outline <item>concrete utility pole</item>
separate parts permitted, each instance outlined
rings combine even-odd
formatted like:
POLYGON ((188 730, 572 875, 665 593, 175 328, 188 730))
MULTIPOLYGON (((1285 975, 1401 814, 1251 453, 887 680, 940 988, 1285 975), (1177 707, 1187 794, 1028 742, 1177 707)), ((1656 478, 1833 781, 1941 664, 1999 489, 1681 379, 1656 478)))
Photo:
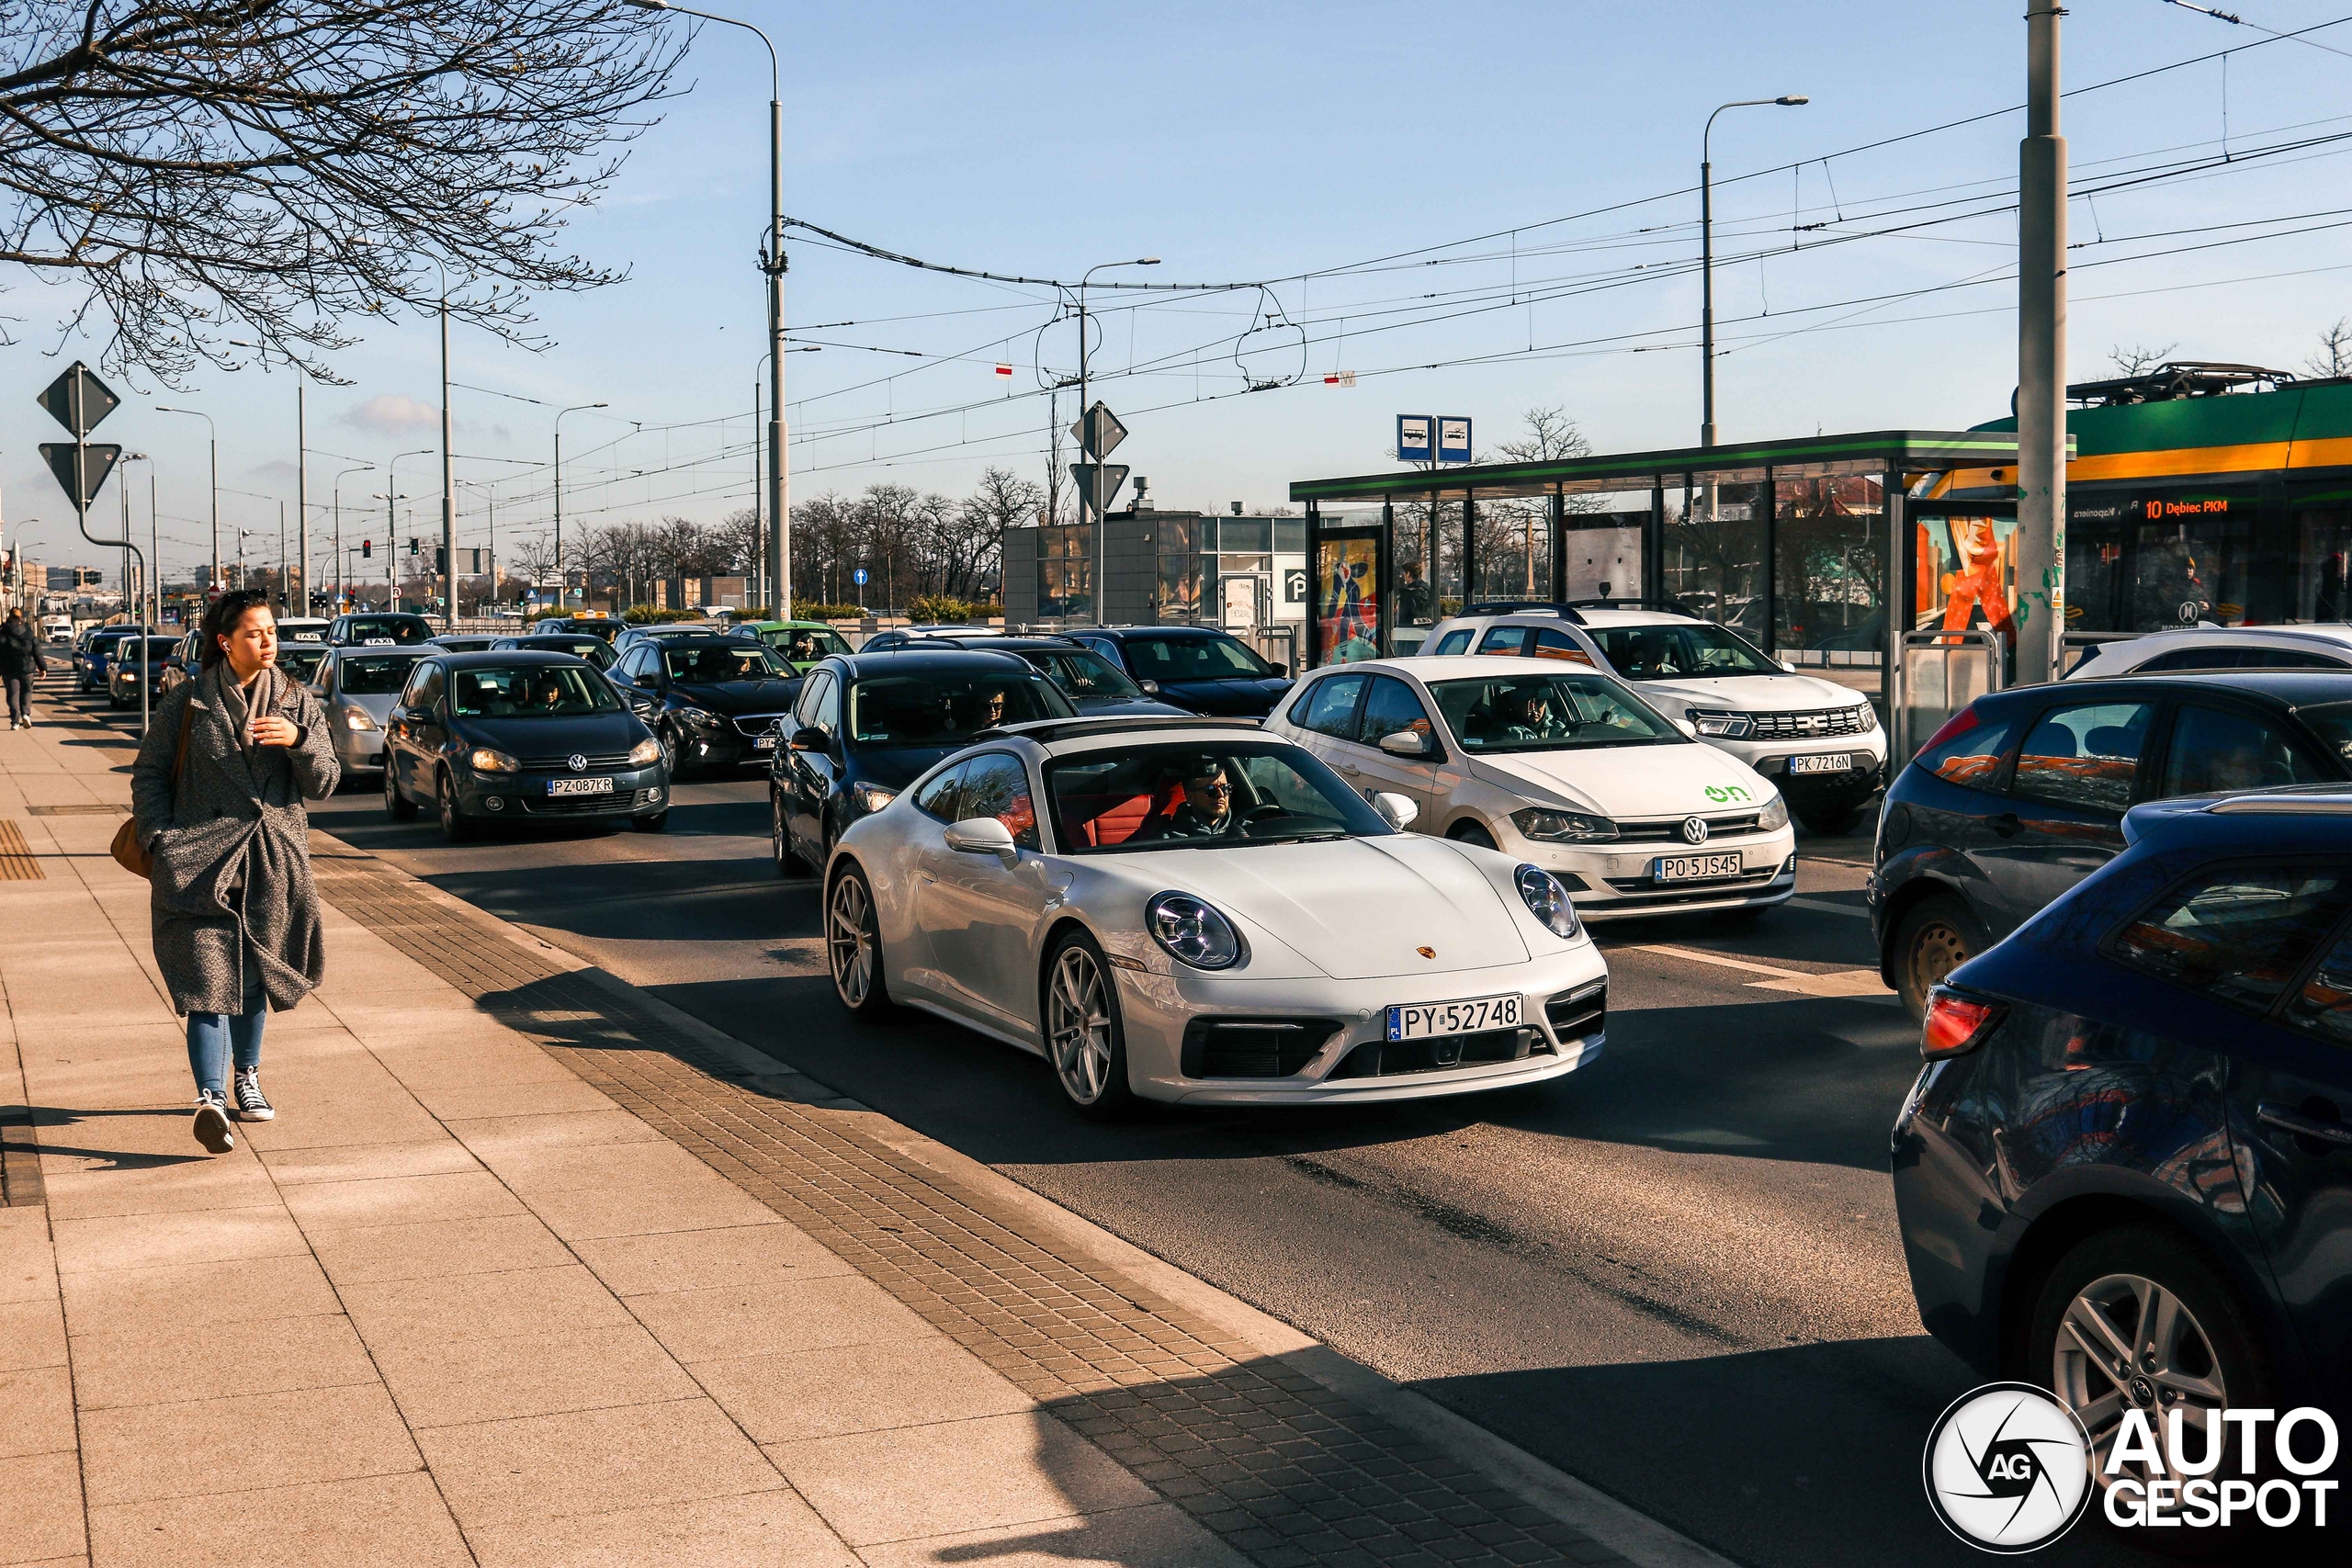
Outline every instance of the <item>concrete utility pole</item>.
POLYGON ((444 631, 455 632, 457 617, 457 583, 454 525, 454 492, 451 449, 451 418, 449 405, 449 330, 448 303, 445 271, 439 302, 441 376, 441 453, 443 548, 447 594, 444 620, 444 631))
POLYGON ((1088 320, 1086 294, 1093 271, 1113 267, 1159 265, 1157 256, 1098 264, 1084 272, 1077 291, 1079 339, 1078 418, 1080 434, 1080 462, 1091 461, 1096 465, 1097 481, 1092 487, 1080 487, 1080 521, 1091 513, 1094 518, 1093 581, 1089 594, 1093 625, 1107 625, 1103 614, 1107 575, 1107 498, 1102 492, 1100 469, 1107 455, 1091 452, 1088 442, 1089 420, 1088 387, 1089 367, 1088 320))
POLYGON ((2017 594, 2015 679, 2020 684, 2048 682, 2063 669, 2066 455, 2066 328, 2067 166, 2064 139, 2059 134, 2060 20, 2065 11, 2051 0, 2029 0, 2029 125, 2020 147, 2020 182, 2018 416, 2018 517, 2014 560, 2017 594))
POLYGON ((307 472, 307 436, 305 387, 298 374, 298 490, 297 511, 298 559, 301 582, 300 598, 292 597, 289 586, 290 615, 299 617, 311 615, 308 569, 311 561, 308 542, 307 472))

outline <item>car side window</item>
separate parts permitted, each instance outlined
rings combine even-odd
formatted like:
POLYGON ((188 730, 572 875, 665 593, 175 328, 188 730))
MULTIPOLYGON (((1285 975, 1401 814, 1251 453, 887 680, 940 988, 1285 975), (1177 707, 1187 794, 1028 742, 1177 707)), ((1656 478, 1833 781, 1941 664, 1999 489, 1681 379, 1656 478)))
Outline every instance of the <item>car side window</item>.
POLYGON ((913 796, 913 803, 918 809, 944 823, 953 823, 961 819, 962 781, 971 763, 967 761, 945 769, 921 787, 913 796))
POLYGON ((1336 738, 1351 739, 1357 702, 1367 678, 1362 675, 1343 675, 1326 679, 1311 688, 1294 708, 1295 721, 1302 728, 1336 738))
POLYGON ((2299 650, 2278 649, 2256 649, 2246 650, 2242 668, 2342 669, 2346 667, 2345 660, 2324 655, 2299 650))
POLYGON ((1420 737, 1425 747, 1433 734, 1433 726, 1419 698, 1405 682, 1388 675, 1374 676, 1363 704, 1355 739, 1363 745, 1377 747, 1386 736, 1407 730, 1420 737))
POLYGON ((1449 631, 1430 652, 1433 656, 1458 655, 1467 649, 1473 635, 1473 628, 1463 627, 1449 631))
POLYGON ((830 671, 818 671, 810 676, 794 710, 796 723, 804 726, 815 723, 815 715, 827 691, 835 679, 830 671))
POLYGON ((2249 650, 2233 647, 2214 648, 2190 647, 2162 653, 2133 668, 2132 673, 2155 673, 2193 671, 2212 671, 2243 667, 2246 663, 2249 650))
POLYGON ((1489 629, 1479 644, 1477 651, 1481 654, 1517 655, 1524 653, 1528 636, 1527 628, 1510 626, 1498 626, 1489 629))
POLYGON ((2352 868, 2245 863, 2203 869, 2163 896, 2109 939, 2108 953, 2131 967, 2250 1011, 2267 1011, 2318 947, 2352 910, 2352 868))
POLYGON ((427 665, 416 706, 430 711, 440 703, 445 692, 445 678, 442 667, 435 663, 427 665))
POLYGON ((2352 931, 2338 935, 2299 990, 2290 998, 2280 1016, 2285 1024, 2334 1044, 2352 1047, 2352 931))
POLYGON ((1949 783, 1977 789, 1991 790, 2016 732, 2012 721, 1998 719, 1979 723, 1921 752, 1914 763, 1949 783))
POLYGON ((2331 776, 2307 759, 2290 734, 2256 716, 2194 704, 2183 704, 2177 713, 2161 781, 2160 796, 2328 782, 2331 776))
POLYGON ((964 778, 957 806, 958 819, 994 818, 1007 828, 1018 847, 1036 851, 1040 846, 1036 815, 1026 767, 1018 757, 1004 753, 988 753, 968 761, 959 770, 964 778))
POLYGON ((830 735, 839 739, 843 733, 842 719, 842 687, 839 681, 829 676, 816 698, 811 722, 824 729, 830 735))
POLYGON ((1565 632, 1555 628, 1538 628, 1528 652, 1532 657, 1553 659, 1593 667, 1593 659, 1565 632))
POLYGON ((2131 805, 2139 761, 2154 708, 2148 703, 2075 704, 2049 710, 2031 727, 2019 750, 2012 790, 2016 795, 2090 809, 2120 812, 2131 805))
POLYGON ((420 709, 425 706, 429 699, 425 695, 427 682, 432 667, 426 664, 419 664, 412 672, 399 700, 399 705, 404 708, 420 709))

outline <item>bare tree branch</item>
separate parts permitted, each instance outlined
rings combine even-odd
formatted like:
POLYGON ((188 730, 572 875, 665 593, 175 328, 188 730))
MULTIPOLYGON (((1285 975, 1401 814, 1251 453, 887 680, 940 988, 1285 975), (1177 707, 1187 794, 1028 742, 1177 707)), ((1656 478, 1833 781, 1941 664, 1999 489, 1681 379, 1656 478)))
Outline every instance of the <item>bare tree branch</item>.
POLYGON ((342 323, 353 317, 435 309, 446 266, 453 317, 533 344, 528 293, 595 288, 621 276, 559 248, 569 213, 601 196, 649 107, 664 97, 689 35, 606 0, 0 0, 0 259, 81 288, 64 328, 111 318, 103 363, 175 383, 199 365, 240 363, 229 334, 252 333, 263 355, 332 379, 324 355, 353 342, 342 323))

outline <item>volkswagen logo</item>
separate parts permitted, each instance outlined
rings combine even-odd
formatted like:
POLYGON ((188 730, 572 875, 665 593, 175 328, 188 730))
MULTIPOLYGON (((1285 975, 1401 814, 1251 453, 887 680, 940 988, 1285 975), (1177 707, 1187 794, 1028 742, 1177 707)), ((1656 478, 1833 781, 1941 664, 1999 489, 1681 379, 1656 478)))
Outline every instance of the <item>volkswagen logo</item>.
POLYGON ((1705 842, 1709 835, 1709 827, 1704 819, 1696 816, 1684 818, 1679 827, 1680 835, 1688 844, 1696 845, 1705 842))
POLYGON ((575 753, 567 758, 568 767, 574 773, 584 773, 589 763, 586 755, 575 753))

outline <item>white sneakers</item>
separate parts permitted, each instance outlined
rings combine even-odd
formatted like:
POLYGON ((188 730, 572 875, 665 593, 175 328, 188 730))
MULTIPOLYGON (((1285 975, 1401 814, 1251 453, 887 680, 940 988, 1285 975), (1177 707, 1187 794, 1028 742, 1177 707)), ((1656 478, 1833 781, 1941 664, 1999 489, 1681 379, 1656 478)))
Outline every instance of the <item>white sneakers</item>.
POLYGON ((234 1080, 234 1096, 239 1120, 250 1122, 266 1122, 274 1118, 274 1110, 264 1096, 258 1083, 258 1068, 237 1071, 234 1080))
POLYGON ((219 1090, 209 1089, 199 1091, 192 1131, 199 1144, 211 1153, 224 1154, 233 1149, 235 1142, 229 1120, 223 1097, 219 1090))

